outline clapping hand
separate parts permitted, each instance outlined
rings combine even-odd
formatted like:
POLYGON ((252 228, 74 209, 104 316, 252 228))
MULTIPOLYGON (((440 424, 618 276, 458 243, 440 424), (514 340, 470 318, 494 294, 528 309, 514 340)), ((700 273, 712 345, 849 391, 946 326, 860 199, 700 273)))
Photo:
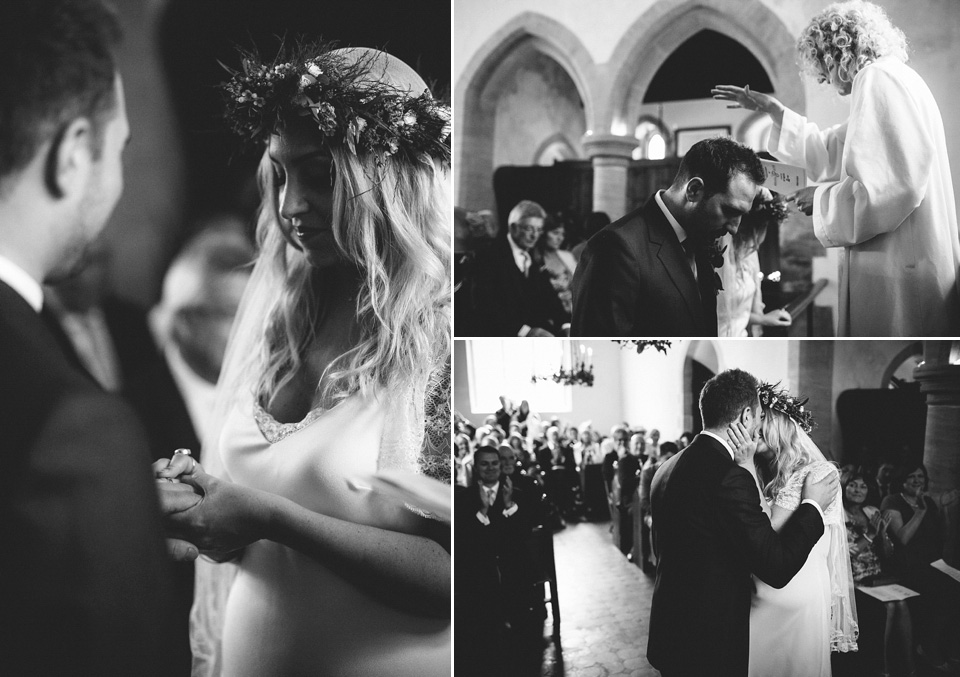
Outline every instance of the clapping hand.
POLYGON ((744 424, 738 420, 729 425, 727 431, 727 437, 734 451, 735 462, 741 465, 751 462, 758 446, 758 441, 759 427, 751 435, 744 424))

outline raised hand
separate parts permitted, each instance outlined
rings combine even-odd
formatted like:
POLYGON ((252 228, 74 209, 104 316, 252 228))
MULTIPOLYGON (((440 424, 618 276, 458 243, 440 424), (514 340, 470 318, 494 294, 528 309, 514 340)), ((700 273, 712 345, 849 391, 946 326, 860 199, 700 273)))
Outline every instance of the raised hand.
POLYGON ((839 489, 839 474, 835 471, 831 471, 827 476, 818 481, 813 481, 813 476, 810 472, 805 476, 802 492, 802 500, 811 499, 818 504, 823 512, 834 499, 839 489))
POLYGON ((773 115, 783 109, 783 105, 773 96, 751 90, 749 86, 741 87, 729 85, 717 85, 711 91, 713 98, 717 100, 733 102, 726 108, 735 109, 743 109, 762 112, 773 115))
POLYGON ((513 503, 512 497, 514 488, 510 477, 505 475, 502 486, 502 494, 504 501, 504 506, 507 510, 512 507, 513 503))
POLYGON ((815 191, 817 186, 808 186, 797 191, 791 195, 785 200, 788 202, 795 202, 797 209, 808 216, 812 215, 815 191))
POLYGON ((738 420, 729 425, 727 431, 727 438, 734 450, 735 462, 741 465, 751 462, 758 446, 758 434, 759 428, 751 435, 745 426, 738 420))

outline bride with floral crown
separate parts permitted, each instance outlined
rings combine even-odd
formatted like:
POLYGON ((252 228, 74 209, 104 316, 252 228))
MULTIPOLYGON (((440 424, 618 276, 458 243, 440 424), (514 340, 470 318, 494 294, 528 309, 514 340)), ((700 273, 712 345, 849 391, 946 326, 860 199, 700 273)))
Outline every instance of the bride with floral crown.
POLYGON ((195 675, 446 675, 450 665, 450 590, 449 517, 431 495, 449 496, 450 248, 445 181, 449 165, 449 109, 432 98, 422 79, 407 65, 383 51, 298 45, 287 59, 265 64, 251 54, 223 88, 232 129, 262 149, 259 176, 262 198, 257 229, 259 252, 234 330, 220 382, 219 426, 203 447, 203 467, 184 452, 155 464, 170 535, 197 545, 200 553, 191 631, 195 675), (401 487, 419 487, 418 491, 390 493, 385 476, 401 487), (180 509, 187 489, 198 495, 187 509, 180 509))
MULTIPOLYGON (((750 677, 829 677, 831 673, 830 653, 857 651, 858 627, 841 498, 838 492, 823 514, 824 532, 800 570, 786 586, 777 590, 756 578, 750 616, 749 673, 750 677)), ((808 434, 813 424, 812 413, 805 408, 806 400, 800 400, 771 384, 760 384, 759 393, 763 416, 757 440, 750 440, 743 429, 730 428, 729 435, 741 464, 757 479, 758 475, 753 453, 772 454, 774 459, 774 476, 762 489, 758 479, 761 506, 776 530, 780 530, 800 504, 804 480, 809 473, 817 481, 838 470, 827 460, 808 434), (749 448, 756 444, 755 453, 749 448)))

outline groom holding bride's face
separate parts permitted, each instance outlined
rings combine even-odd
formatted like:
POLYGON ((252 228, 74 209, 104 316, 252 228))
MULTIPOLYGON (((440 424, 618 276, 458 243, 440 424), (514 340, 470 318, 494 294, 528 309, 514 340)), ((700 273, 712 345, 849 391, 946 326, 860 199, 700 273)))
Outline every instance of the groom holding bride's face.
POLYGON ((571 336, 717 336, 715 267, 720 265, 710 250, 717 238, 738 231, 741 217, 749 212, 765 175, 759 159, 752 150, 728 138, 712 138, 696 143, 685 155, 672 185, 651 197, 644 206, 607 226, 590 239, 583 252, 572 283, 573 301, 571 336))
POLYGON ((699 399, 704 429, 685 450, 663 463, 652 481, 651 498, 655 548, 658 552, 657 580, 651 607, 648 658, 664 677, 679 675, 747 676, 750 629, 751 573, 774 588, 784 587, 803 565, 824 530, 823 511, 838 489, 835 473, 817 483, 808 478, 802 489, 803 502, 778 533, 762 510, 754 477, 738 463, 727 433, 731 427, 746 435, 749 454, 756 450, 757 431, 762 419, 756 378, 736 368, 719 374, 706 383, 699 399))

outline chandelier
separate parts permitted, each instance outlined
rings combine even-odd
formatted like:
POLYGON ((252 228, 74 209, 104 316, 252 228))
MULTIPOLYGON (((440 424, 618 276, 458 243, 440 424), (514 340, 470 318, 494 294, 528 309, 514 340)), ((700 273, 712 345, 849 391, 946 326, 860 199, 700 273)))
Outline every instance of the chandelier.
POLYGON ((633 346, 638 354, 642 353, 646 348, 651 347, 662 353, 666 354, 668 348, 672 346, 672 341, 668 340, 614 340, 623 348, 633 346))
POLYGON ((531 377, 531 383, 550 380, 558 384, 568 386, 578 385, 592 387, 594 383, 593 362, 593 348, 588 348, 581 343, 577 349, 572 342, 565 340, 562 352, 559 368, 553 373, 546 376, 535 374, 531 377))

